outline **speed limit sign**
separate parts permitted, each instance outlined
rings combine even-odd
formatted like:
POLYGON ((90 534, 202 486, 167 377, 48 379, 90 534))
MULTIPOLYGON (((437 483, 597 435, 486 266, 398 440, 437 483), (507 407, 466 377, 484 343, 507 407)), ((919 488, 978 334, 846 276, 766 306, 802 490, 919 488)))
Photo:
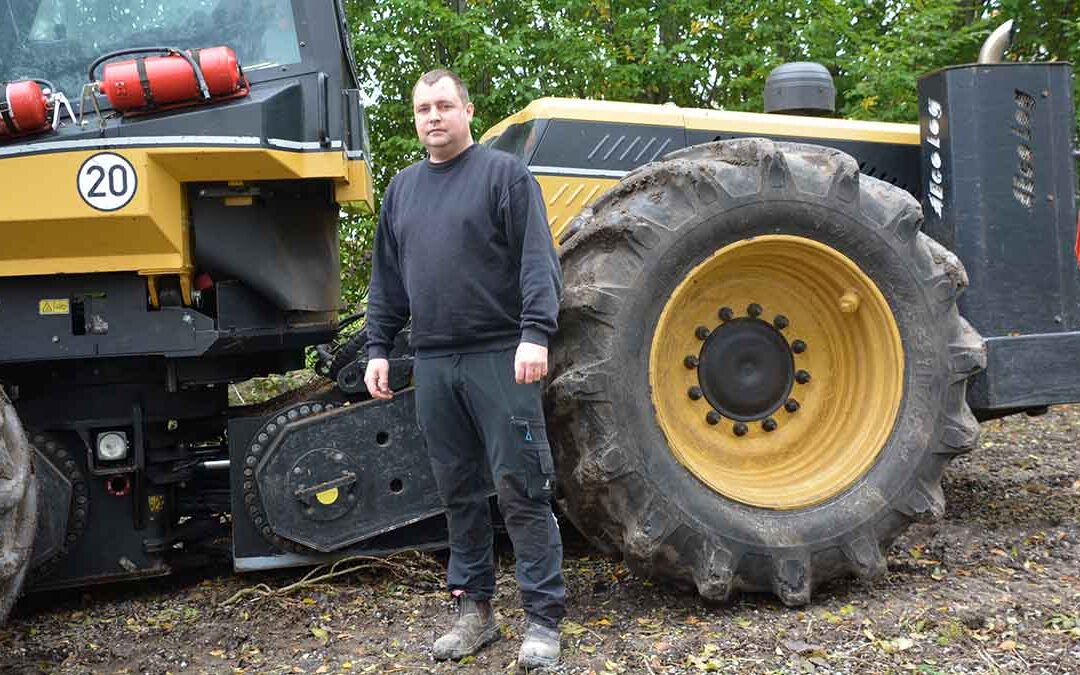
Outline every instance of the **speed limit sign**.
POLYGON ((127 205, 137 192, 137 175, 133 166, 127 159, 115 153, 103 152, 92 156, 85 161, 80 168, 77 180, 79 193, 87 204, 99 211, 115 211, 127 205))

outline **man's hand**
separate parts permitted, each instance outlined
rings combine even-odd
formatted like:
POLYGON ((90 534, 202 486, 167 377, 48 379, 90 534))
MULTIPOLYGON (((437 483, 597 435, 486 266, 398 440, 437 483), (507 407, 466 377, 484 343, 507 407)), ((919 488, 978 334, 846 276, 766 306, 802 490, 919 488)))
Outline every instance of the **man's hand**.
POLYGON ((393 398, 393 393, 389 386, 389 361, 384 358, 370 359, 367 365, 364 380, 370 395, 374 398, 388 400, 393 398))
POLYGON ((515 354, 515 379, 518 384, 528 384, 538 381, 548 374, 548 365, 547 358, 548 352, 547 347, 525 342, 521 342, 515 354))

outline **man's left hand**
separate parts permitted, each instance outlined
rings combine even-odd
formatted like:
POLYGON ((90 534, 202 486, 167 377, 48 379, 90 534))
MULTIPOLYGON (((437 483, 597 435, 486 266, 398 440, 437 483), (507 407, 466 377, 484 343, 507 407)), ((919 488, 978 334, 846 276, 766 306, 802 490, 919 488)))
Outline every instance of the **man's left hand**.
POLYGON ((548 351, 547 347, 526 342, 522 342, 517 349, 515 357, 515 379, 518 384, 527 384, 537 382, 548 374, 548 364, 547 359, 548 351))

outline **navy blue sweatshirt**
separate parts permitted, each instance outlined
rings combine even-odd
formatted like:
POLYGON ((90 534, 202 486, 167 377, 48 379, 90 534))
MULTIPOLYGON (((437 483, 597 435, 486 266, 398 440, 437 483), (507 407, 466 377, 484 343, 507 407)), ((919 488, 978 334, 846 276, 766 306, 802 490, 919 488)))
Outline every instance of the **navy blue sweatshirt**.
POLYGON ((394 176, 383 199, 376 235, 367 313, 368 357, 386 359, 394 337, 412 315, 411 341, 419 356, 512 347, 523 341, 545 346, 557 328, 558 298, 561 291, 561 272, 548 225, 542 193, 536 181, 521 161, 510 154, 474 144, 450 161, 436 164, 423 159, 394 176))

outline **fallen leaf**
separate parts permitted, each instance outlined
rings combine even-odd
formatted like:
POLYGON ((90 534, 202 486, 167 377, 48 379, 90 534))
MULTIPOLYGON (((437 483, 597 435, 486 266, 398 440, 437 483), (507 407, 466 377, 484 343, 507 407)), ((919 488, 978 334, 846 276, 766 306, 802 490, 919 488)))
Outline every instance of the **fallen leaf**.
POLYGON ((574 636, 580 635, 586 632, 586 629, 581 625, 572 621, 563 621, 560 626, 560 632, 565 635, 574 636))
POLYGON ((785 648, 794 653, 804 655, 822 652, 824 651, 822 646, 812 644, 799 640, 784 640, 782 643, 785 648))
POLYGON ((310 629, 313 636, 317 639, 324 645, 328 644, 329 640, 329 632, 324 628, 320 626, 317 626, 310 629))
POLYGON ((1018 645, 1014 640, 1005 640, 998 645, 997 649, 1001 651, 1013 651, 1017 649, 1018 645))

